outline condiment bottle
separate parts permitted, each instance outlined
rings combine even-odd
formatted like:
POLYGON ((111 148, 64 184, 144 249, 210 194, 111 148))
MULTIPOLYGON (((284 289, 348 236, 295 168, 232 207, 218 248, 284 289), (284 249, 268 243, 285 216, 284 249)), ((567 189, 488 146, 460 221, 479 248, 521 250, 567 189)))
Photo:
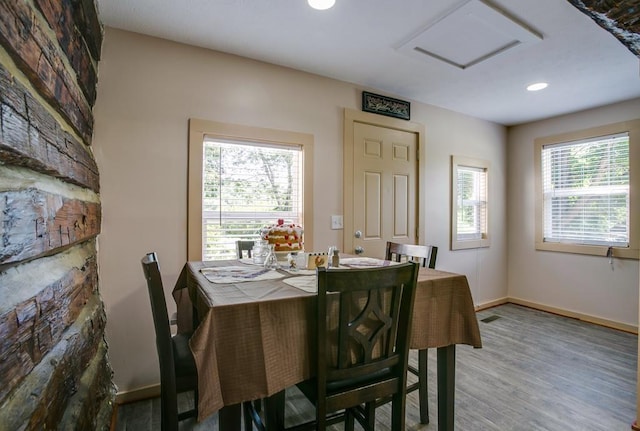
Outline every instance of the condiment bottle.
POLYGON ((338 268, 339 266, 339 250, 337 249, 333 249, 333 254, 331 257, 331 267, 334 268, 338 268))

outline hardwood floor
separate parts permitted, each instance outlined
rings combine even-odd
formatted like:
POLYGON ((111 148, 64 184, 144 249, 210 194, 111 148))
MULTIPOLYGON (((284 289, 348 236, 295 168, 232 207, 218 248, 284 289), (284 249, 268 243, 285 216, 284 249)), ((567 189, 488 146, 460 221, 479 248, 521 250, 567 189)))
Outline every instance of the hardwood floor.
MULTIPOLYGON (((637 335, 627 333, 511 304, 477 312, 484 347, 478 350, 465 345, 457 347, 455 425, 458 431, 530 431, 628 431, 636 413, 637 335)), ((159 398, 121 406, 118 411, 116 431, 159 430, 159 398)), ((420 425, 416 391, 407 397, 407 430, 437 430, 436 366, 435 349, 429 349, 429 401, 431 424, 420 425)), ((293 389, 287 391, 286 415, 296 421, 313 416, 313 408, 300 393, 293 389)), ((181 423, 181 430, 217 430, 217 413, 199 424, 190 419, 181 423)), ((377 431, 389 430, 390 407, 386 405, 376 411, 377 431)), ((417 361, 417 352, 412 352, 412 361, 417 361)))

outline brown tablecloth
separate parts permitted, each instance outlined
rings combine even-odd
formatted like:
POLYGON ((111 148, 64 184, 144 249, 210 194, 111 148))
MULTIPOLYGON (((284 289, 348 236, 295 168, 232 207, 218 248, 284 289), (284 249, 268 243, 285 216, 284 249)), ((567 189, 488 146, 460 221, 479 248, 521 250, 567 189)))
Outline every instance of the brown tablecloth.
MULTIPOLYGON (((194 321, 198 322, 190 343, 197 364, 199 389, 198 420, 202 420, 224 406, 269 396, 311 377, 309 354, 312 341, 311 325, 314 318, 315 294, 302 291, 279 280, 252 281, 233 284, 217 284, 209 281, 200 273, 201 268, 211 266, 238 265, 236 261, 190 262, 185 265, 172 292, 178 306, 178 332, 194 331, 194 321), (197 316, 194 320, 192 311, 195 307, 197 316)), ((470 290, 465 276, 421 267, 419 275, 413 316, 411 348, 419 349, 459 344, 466 344, 477 348, 481 347, 481 339, 470 290)))

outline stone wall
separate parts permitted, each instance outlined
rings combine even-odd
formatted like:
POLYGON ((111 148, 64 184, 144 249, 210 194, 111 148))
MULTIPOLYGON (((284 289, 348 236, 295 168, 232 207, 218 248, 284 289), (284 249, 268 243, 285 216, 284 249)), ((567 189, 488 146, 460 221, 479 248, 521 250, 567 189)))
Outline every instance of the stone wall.
POLYGON ((92 108, 95 102, 98 64, 102 39, 102 30, 94 0, 0 0, 0 430, 34 430, 51 429, 78 430, 109 429, 115 393, 104 334, 106 318, 98 287, 96 237, 100 233, 101 211, 98 170, 90 147, 93 125, 92 108))

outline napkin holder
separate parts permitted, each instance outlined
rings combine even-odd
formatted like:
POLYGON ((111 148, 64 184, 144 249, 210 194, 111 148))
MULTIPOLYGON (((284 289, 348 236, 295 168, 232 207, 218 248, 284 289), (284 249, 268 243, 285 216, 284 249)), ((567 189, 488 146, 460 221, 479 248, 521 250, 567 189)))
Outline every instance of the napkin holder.
POLYGON ((306 269, 315 269, 318 267, 327 267, 329 258, 326 252, 313 252, 309 253, 306 253, 306 269))

